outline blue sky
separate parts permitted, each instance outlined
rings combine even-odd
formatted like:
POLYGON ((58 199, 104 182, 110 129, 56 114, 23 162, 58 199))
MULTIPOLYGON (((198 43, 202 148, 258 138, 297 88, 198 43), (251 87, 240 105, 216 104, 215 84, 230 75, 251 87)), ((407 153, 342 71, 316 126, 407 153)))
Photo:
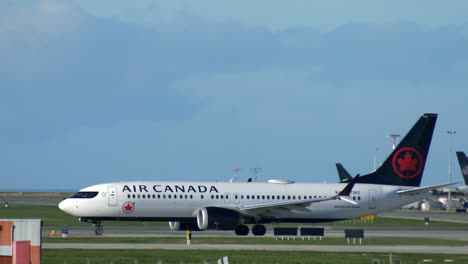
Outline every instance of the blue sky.
MULTIPOLYGON (((0 189, 76 189, 103 182, 131 180, 226 181, 232 176, 232 168, 241 167, 240 180, 250 177, 249 167, 261 167, 260 180, 278 178, 304 182, 337 182, 335 162, 342 162, 352 174, 370 172, 373 168, 373 155, 381 162, 391 152, 391 142, 385 135, 392 133, 405 134, 423 112, 440 113, 423 180, 423 185, 447 183, 449 144, 448 130, 457 130, 453 140, 454 150, 468 151, 467 137, 468 131, 466 101, 468 94, 468 17, 463 11, 468 9, 467 1, 325 1, 241 1, 223 2, 212 0, 190 1, 57 1, 53 0, 23 1, 0 1, 0 173, 3 179, 0 189)), ((453 180, 462 181, 458 164, 453 162, 453 180)))

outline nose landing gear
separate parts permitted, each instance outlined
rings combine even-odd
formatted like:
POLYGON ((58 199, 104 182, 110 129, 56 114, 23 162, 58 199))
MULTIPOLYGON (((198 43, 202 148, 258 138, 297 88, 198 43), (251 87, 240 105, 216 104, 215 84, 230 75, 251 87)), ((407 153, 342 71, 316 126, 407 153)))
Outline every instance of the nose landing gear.
POLYGON ((102 235, 104 231, 102 226, 100 225, 94 225, 95 227, 95 234, 98 235, 102 235))
POLYGON ((79 218, 79 219, 81 222, 92 223, 95 228, 95 230, 94 230, 96 235, 102 235, 104 231, 103 228, 103 226, 101 224, 101 220, 93 218, 79 218))

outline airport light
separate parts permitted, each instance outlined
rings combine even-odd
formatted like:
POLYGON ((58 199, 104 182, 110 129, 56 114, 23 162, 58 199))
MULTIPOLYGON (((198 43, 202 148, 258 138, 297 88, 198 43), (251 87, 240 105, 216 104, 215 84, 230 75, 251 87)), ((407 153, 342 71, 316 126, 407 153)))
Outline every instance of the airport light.
POLYGON ((387 136, 387 137, 391 137, 392 139, 392 143, 393 151, 396 147, 396 138, 401 136, 398 134, 390 134, 388 135, 387 136))
POLYGON ((380 149, 376 147, 374 153, 374 172, 377 168, 377 151, 380 149))
POLYGON ((254 174, 254 181, 257 182, 257 178, 258 172, 259 174, 262 170, 262 168, 250 168, 250 172, 254 174))
MULTIPOLYGON (((453 135, 457 134, 455 133, 457 132, 453 130, 449 130, 448 129, 447 134, 449 134, 450 139, 449 140, 449 157, 448 176, 448 182, 449 184, 451 183, 452 167, 452 153, 453 135)), ((450 211, 451 209, 451 187, 449 186, 448 189, 447 209, 447 211, 450 211)))

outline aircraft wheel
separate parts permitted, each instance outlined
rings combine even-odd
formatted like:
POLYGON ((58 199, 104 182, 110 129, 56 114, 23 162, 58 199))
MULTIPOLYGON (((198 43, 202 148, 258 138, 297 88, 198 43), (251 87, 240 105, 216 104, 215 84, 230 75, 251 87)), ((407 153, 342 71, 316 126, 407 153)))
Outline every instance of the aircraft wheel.
POLYGON ((256 236, 261 236, 265 235, 266 231, 266 229, 264 225, 254 225, 252 229, 252 233, 256 236))
POLYGON ((249 230, 248 226, 245 225, 242 225, 238 226, 235 230, 235 234, 239 236, 244 236, 248 235, 249 231, 249 230))
POLYGON ((104 231, 102 227, 97 227, 95 230, 95 234, 98 235, 102 235, 104 231))

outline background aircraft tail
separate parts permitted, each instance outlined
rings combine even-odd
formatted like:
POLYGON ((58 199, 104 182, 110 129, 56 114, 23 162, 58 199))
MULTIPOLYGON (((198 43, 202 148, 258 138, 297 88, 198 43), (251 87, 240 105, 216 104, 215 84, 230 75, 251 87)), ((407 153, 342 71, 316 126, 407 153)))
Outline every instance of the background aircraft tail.
POLYGON ((349 182, 352 178, 352 177, 344 167, 341 163, 336 163, 336 167, 339 175, 340 181, 341 182, 349 182))
POLYGON ((383 184, 388 185, 411 186, 420 186, 421 181, 434 129, 437 118, 437 114, 423 114, 394 150, 379 168, 375 171, 369 174, 361 176, 358 181, 360 183, 383 184))
POLYGON ((463 177, 464 177, 465 185, 468 185, 468 159, 464 152, 456 152, 457 156, 460 166, 463 177))

